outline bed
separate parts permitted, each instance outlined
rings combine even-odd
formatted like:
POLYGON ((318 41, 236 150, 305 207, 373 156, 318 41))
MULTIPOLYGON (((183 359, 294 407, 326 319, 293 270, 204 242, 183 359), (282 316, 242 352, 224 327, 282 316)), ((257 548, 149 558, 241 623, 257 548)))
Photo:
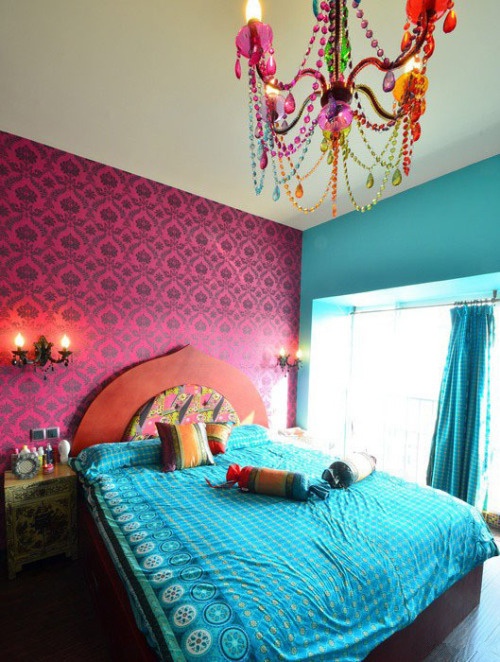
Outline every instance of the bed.
POLYGON ((238 369, 189 347, 139 365, 123 373, 100 392, 81 421, 72 444, 72 463, 81 477, 80 537, 89 578, 116 660, 318 660, 359 661, 422 660, 478 604, 483 562, 499 553, 490 534, 477 511, 443 493, 413 485, 377 471, 347 490, 333 490, 325 501, 312 496, 305 502, 208 486, 223 483, 229 466, 235 463, 306 473, 311 483, 317 483, 330 459, 317 452, 274 441, 268 433, 265 407, 253 384, 238 369), (214 456, 214 462, 179 471, 162 472, 164 442, 154 436, 151 424, 160 414, 170 422, 220 421, 234 424, 224 453, 214 456))

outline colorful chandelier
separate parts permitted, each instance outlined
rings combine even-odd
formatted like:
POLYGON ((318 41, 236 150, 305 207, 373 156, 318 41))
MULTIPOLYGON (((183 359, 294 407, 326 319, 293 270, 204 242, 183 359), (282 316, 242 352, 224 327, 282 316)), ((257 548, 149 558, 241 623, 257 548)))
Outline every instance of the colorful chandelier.
POLYGON ((241 56, 248 58, 249 98, 249 131, 253 181, 256 194, 260 194, 263 189, 266 172, 271 169, 274 181, 273 200, 279 200, 283 189, 294 207, 305 214, 315 211, 330 194, 333 218, 337 213, 337 191, 339 175, 343 175, 353 208, 362 212, 371 209, 381 198, 390 179, 393 186, 399 186, 403 175, 409 176, 414 144, 421 136, 420 118, 426 111, 427 63, 435 49, 434 32, 436 22, 444 16, 443 29, 446 34, 454 30, 457 22, 453 0, 407 0, 401 48, 395 59, 388 58, 369 25, 359 0, 351 0, 352 12, 346 0, 312 1, 312 8, 316 20, 310 40, 297 73, 290 82, 282 82, 276 76, 276 63, 272 27, 262 22, 259 0, 247 0, 247 24, 241 28, 236 38, 237 57, 235 67, 236 78, 241 78, 241 56), (352 59, 350 29, 354 17, 358 20, 373 53, 355 64, 352 59), (309 206, 304 206, 302 198, 307 190, 308 180, 325 163, 329 174, 326 186, 319 199, 309 206), (350 177, 353 167, 365 171, 369 202, 361 205, 355 197, 350 177), (371 87, 361 80, 361 73, 378 72, 383 102, 371 87), (296 100, 298 82, 308 83, 304 100, 296 100), (361 154, 353 149, 354 144, 361 146, 361 154))

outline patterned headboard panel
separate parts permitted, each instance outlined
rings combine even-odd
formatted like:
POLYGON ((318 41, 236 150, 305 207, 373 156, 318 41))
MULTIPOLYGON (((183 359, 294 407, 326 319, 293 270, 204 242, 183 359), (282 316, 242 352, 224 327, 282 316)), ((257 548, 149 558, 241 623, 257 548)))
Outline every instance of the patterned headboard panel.
POLYGON ((238 415, 228 400, 212 388, 190 384, 172 387, 153 397, 141 407, 132 418, 125 432, 123 441, 140 440, 158 436, 155 422, 176 423, 211 422, 231 422, 235 424, 240 424, 238 415))

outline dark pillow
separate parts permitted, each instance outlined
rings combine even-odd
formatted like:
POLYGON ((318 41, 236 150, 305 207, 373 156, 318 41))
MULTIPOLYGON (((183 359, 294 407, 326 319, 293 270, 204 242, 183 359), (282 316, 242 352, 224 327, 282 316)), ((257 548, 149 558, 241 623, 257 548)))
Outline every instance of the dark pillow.
POLYGON ((375 470, 376 461, 375 457, 364 452, 356 452, 342 460, 337 460, 332 463, 329 468, 324 471, 322 475, 323 480, 325 480, 334 488, 347 488, 351 485, 365 478, 375 470))

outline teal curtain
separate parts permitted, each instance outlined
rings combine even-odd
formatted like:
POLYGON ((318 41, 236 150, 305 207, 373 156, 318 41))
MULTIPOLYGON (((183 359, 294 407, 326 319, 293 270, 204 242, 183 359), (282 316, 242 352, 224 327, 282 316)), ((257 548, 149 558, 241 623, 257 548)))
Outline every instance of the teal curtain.
POLYGON ((436 425, 433 437, 427 475, 427 484, 447 492, 481 509, 485 506, 489 452, 490 410, 490 357, 494 334, 494 318, 493 305, 465 305, 450 309, 452 326, 449 347, 440 392, 436 425))

